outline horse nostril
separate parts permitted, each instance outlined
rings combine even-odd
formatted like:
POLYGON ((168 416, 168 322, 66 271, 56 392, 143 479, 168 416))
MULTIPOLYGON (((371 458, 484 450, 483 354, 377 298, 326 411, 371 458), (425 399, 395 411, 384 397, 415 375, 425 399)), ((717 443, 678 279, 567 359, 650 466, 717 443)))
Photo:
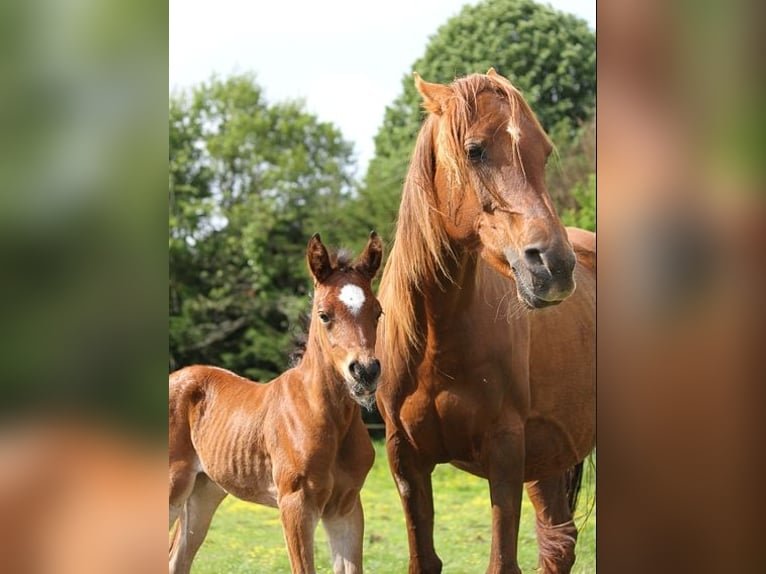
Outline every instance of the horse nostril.
POLYGON ((351 373, 355 378, 359 378, 361 375, 362 369, 360 363, 357 361, 352 361, 349 365, 349 370, 351 373))

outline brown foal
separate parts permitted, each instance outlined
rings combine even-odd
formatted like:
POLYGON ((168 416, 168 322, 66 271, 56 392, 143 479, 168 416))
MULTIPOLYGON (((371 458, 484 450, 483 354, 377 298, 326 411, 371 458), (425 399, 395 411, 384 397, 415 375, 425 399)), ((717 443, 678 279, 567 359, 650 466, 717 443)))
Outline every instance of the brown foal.
POLYGON ((370 288, 382 260, 382 245, 374 231, 356 263, 341 255, 330 255, 317 234, 309 240, 306 259, 315 284, 312 315, 306 350, 299 364, 267 384, 258 384, 220 368, 194 365, 175 372, 169 376, 169 433, 170 525, 179 520, 170 548, 170 573, 189 573, 194 556, 205 538, 215 510, 228 493, 245 500, 278 508, 293 573, 314 573, 314 532, 320 518, 328 536, 335 574, 362 573, 363 519, 360 490, 374 460, 374 451, 362 420, 360 406, 372 406, 381 366, 375 355, 376 329, 381 307, 370 288))

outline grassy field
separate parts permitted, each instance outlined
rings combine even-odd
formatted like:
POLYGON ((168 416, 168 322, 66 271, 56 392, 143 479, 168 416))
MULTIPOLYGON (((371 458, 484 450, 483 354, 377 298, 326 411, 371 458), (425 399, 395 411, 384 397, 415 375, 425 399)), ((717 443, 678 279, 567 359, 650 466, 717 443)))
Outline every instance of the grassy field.
MULTIPOLYGON (((199 552, 192 570, 193 574, 290 573, 277 510, 240 501, 230 496, 219 507, 207 538, 199 552)), ((444 564, 443 574, 467 574, 485 571, 488 563, 491 528, 488 482, 446 465, 439 465, 433 476, 436 515, 435 538, 436 549, 444 564)), ((387 465, 385 449, 381 441, 375 441, 376 463, 367 478, 362 493, 365 516, 364 570, 370 574, 399 574, 407 571, 408 550, 402 508, 387 465)), ((587 463, 576 521, 580 530, 576 552, 577 558, 573 572, 583 574, 595 573, 595 506, 588 515, 587 509, 594 504, 595 481, 593 469, 587 463)), ((537 561, 537 549, 534 531, 534 511, 525 494, 522 508, 521 531, 519 538, 519 561, 523 572, 534 572, 537 561)), ((316 544, 317 572, 331 574, 329 551, 321 524, 317 529, 316 544)))

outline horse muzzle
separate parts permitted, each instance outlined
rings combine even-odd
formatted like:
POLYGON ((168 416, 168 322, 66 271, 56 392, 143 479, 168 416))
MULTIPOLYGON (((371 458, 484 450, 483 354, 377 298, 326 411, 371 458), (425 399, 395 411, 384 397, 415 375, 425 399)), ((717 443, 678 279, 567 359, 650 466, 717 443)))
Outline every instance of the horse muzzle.
POLYGON ((565 250, 561 253, 543 250, 535 246, 528 246, 520 256, 510 249, 505 249, 505 255, 507 259, 517 286, 517 295, 520 301, 530 308, 538 309, 558 304, 568 298, 575 290, 574 270, 576 259, 571 249, 565 250))

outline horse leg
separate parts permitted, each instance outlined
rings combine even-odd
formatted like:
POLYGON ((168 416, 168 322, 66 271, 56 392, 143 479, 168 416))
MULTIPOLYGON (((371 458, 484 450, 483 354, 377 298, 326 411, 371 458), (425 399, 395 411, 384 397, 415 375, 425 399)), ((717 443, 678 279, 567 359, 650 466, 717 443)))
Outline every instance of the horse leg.
POLYGON ((227 493, 204 475, 198 475, 191 494, 186 501, 180 514, 180 519, 170 548, 169 559, 169 574, 189 574, 192 562, 207 533, 213 516, 217 508, 227 493))
POLYGON ((354 505, 350 512, 344 515, 325 516, 321 519, 327 535, 333 562, 333 574, 361 574, 363 570, 362 565, 362 558, 364 523, 361 499, 358 494, 354 505))
POLYGON ((434 508, 431 475, 435 465, 421 461, 408 442, 394 434, 388 437, 386 444, 390 468, 398 490, 403 507, 407 528, 409 551, 409 574, 439 574, 442 570, 442 563, 435 551, 433 539, 434 521, 434 508))
POLYGON ((281 496, 278 502, 285 540, 293 574, 315 574, 314 551, 314 535, 319 516, 316 505, 311 503, 307 494, 302 488, 281 496))
POLYGON ((526 483, 527 492, 536 512, 536 530, 539 549, 539 556, 538 567, 543 574, 566 574, 570 572, 575 560, 575 547, 577 536, 577 531, 573 520, 573 516, 567 500, 567 482, 565 474, 526 483))
POLYGON ((524 450, 523 430, 517 430, 494 435, 488 438, 488 453, 487 464, 492 513, 492 536, 490 562, 487 574, 521 574, 517 559, 517 547, 522 495, 523 490, 524 450))

